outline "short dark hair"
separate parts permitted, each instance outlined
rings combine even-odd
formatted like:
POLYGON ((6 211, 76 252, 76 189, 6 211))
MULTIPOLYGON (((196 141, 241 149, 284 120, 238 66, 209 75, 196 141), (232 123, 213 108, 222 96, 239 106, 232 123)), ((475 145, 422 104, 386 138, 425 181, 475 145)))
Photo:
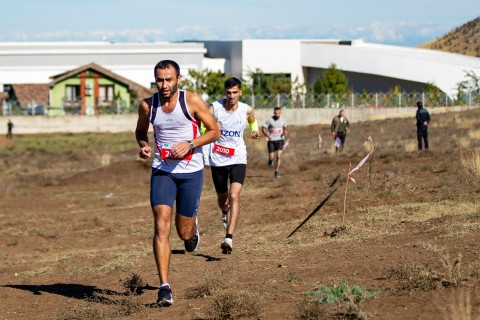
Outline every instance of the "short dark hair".
POLYGON ((224 84, 224 89, 229 89, 236 86, 240 89, 241 89, 241 82, 238 78, 232 77, 226 80, 224 84))
POLYGON ((274 111, 279 110, 281 110, 281 107, 277 106, 275 108, 274 106, 274 111))
POLYGON ((423 107, 423 103, 421 101, 417 101, 416 105, 418 106, 416 107, 422 108, 423 107))
POLYGON ((162 60, 156 64, 154 68, 154 74, 156 77, 156 70, 159 69, 169 69, 167 68, 172 67, 176 70, 175 71, 177 78, 180 76, 180 69, 179 64, 172 60, 162 60))

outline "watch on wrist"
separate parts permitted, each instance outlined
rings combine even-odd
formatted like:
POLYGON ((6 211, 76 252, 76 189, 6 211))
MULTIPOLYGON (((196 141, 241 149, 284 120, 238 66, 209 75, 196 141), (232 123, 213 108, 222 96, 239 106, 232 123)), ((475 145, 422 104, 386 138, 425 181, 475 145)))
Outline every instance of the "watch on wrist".
POLYGON ((189 149, 191 150, 195 148, 195 147, 192 141, 190 141, 192 140, 188 141, 189 145, 189 149))

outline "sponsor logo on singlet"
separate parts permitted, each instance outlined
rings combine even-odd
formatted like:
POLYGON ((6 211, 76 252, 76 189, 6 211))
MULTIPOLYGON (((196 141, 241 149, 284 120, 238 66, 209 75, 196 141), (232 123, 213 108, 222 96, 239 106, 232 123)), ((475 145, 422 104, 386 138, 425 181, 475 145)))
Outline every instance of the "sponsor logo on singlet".
POLYGON ((239 131, 233 131, 225 130, 221 130, 221 135, 227 137, 242 137, 241 132, 239 131))

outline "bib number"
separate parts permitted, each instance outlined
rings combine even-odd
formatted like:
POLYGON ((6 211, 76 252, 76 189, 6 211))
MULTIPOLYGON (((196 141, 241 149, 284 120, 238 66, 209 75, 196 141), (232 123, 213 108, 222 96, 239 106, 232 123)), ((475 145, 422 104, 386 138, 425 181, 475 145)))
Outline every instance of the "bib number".
POLYGON ((177 160, 191 160, 192 158, 192 153, 191 151, 187 153, 184 157, 180 158, 176 158, 172 157, 171 152, 172 154, 172 147, 170 144, 166 143, 164 143, 163 145, 162 143, 161 154, 161 159, 164 160, 168 159, 177 160))
POLYGON ((226 147, 216 144, 214 144, 213 152, 227 156, 234 156, 235 150, 236 149, 226 147))

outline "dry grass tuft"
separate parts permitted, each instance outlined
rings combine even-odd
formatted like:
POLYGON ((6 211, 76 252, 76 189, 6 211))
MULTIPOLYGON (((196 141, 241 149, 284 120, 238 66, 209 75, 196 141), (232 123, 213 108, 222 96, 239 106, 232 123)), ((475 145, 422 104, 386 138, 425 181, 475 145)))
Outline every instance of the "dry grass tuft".
POLYGON ((461 265, 462 255, 459 253, 455 259, 451 259, 449 253, 444 251, 444 249, 433 246, 429 244, 424 244, 423 247, 428 250, 436 254, 440 259, 444 268, 446 269, 446 273, 441 281, 442 281, 442 285, 447 287, 451 286, 456 287, 460 286, 462 281, 461 273, 460 268, 461 270, 461 265))
POLYGON ((258 318, 262 314, 264 305, 260 296, 256 293, 240 290, 231 289, 229 290, 224 290, 217 293, 213 298, 208 308, 208 312, 207 319, 216 320, 222 320, 246 318, 250 317, 253 318, 258 318))
POLYGON ((415 152, 417 150, 418 146, 416 141, 407 141, 406 143, 405 141, 404 148, 405 152, 411 153, 409 152, 415 152))
POLYGON ((57 315, 56 319, 59 320, 104 320, 109 318, 101 311, 92 307, 91 305, 84 301, 81 301, 80 303, 72 305, 73 306, 68 307, 63 311, 57 315))
POLYGON ((478 148, 477 148, 470 152, 465 152, 460 154, 461 163, 468 173, 474 176, 475 177, 480 177, 480 149, 478 148))
POLYGON ((471 139, 467 137, 461 137, 457 140, 458 148, 461 150, 465 150, 469 148, 471 143, 471 139))
POLYGON ((122 281, 122 284, 125 289, 125 293, 128 295, 138 295, 142 294, 145 286, 145 284, 142 278, 137 274, 133 273, 130 277, 127 278, 122 281))
POLYGON ((325 306, 317 302, 309 302, 305 301, 298 309, 297 313, 294 317, 295 319, 300 320, 319 320, 326 319, 326 315, 325 306))
POLYGON ((419 290, 428 291, 432 290, 436 288, 440 279, 438 276, 422 267, 415 265, 410 265, 407 264, 397 267, 390 268, 387 272, 387 278, 391 279, 395 279, 400 281, 399 287, 394 290, 401 293, 404 292, 410 292, 417 289, 419 290))
POLYGON ((447 299, 446 301, 434 302, 437 308, 443 316, 442 319, 467 320, 478 319, 472 317, 473 306, 471 297, 473 293, 469 290, 465 289, 463 290, 453 291, 447 299))
POLYGON ((468 135, 471 139, 476 140, 480 140, 480 130, 478 129, 474 130, 470 130, 468 131, 468 135))

